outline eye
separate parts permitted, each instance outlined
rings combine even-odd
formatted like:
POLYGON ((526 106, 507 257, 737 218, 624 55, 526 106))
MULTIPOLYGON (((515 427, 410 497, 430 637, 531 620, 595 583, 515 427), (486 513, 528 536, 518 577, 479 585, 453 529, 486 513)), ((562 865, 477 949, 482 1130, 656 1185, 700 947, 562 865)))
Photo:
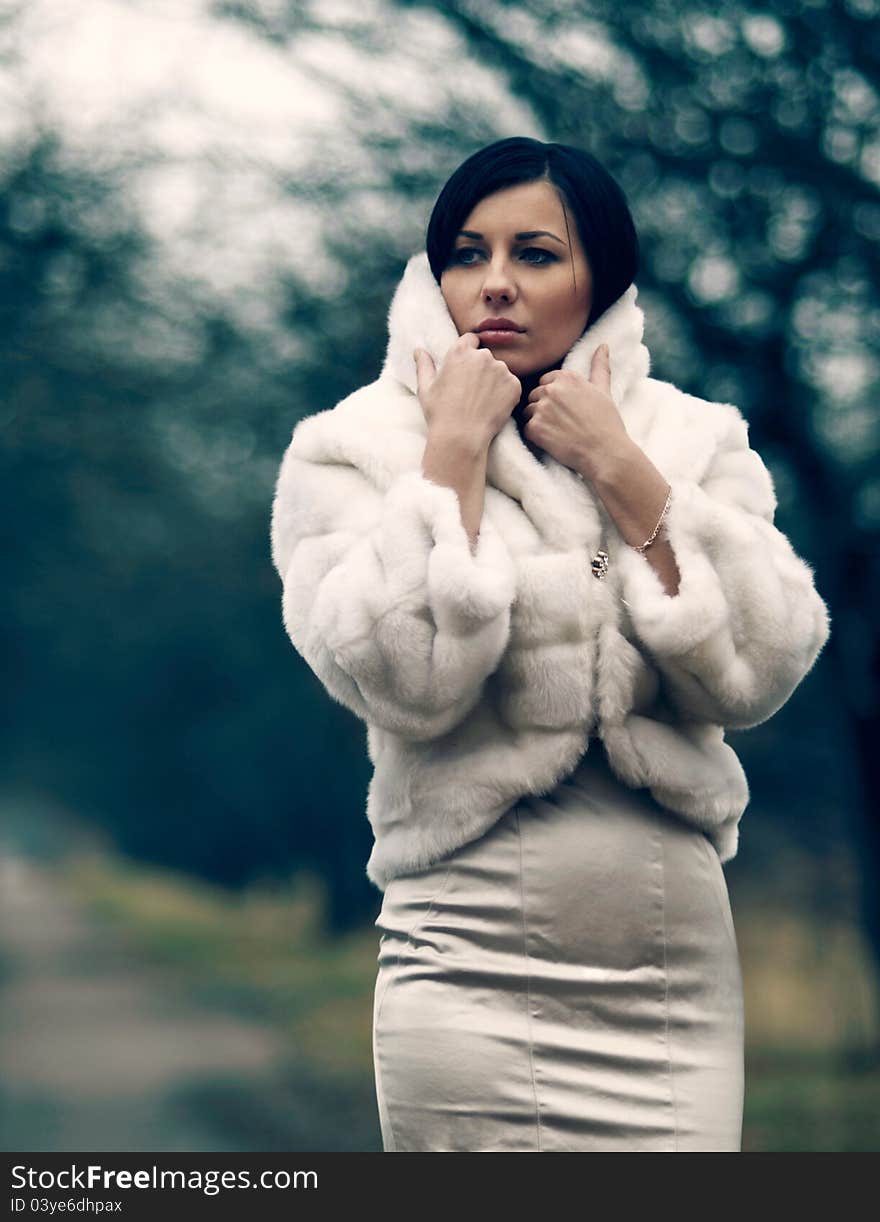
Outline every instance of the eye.
POLYGON ((556 261, 556 256, 552 253, 542 248, 530 247, 522 251, 521 254, 525 261, 536 266, 541 266, 556 261), (528 258, 531 255, 539 258, 528 258))
POLYGON ((466 266, 472 265, 474 261, 464 257, 473 254, 477 255, 480 253, 477 247, 460 247, 452 252, 452 256, 450 262, 454 264, 460 264, 466 266))

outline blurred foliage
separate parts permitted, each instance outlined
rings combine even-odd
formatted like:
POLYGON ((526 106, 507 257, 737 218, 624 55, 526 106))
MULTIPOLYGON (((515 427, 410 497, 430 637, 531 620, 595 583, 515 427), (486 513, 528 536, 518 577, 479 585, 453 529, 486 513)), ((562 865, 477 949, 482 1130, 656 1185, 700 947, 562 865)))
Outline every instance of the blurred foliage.
POLYGON ((2 617, 9 681, 3 761, 10 791, 54 796, 107 828, 126 853, 234 888, 306 868, 327 881, 327 925, 349 927, 377 910, 378 896, 363 874, 371 836, 363 813, 369 772, 362 726, 331 700, 285 638, 267 537, 274 477, 293 424, 379 374, 389 298, 444 180, 466 154, 499 135, 526 134, 587 146, 606 163, 627 191, 644 245, 639 288, 656 376, 742 407, 778 485, 779 524, 813 565, 835 622, 831 646, 803 688, 765 727, 734 736, 754 792, 733 870, 816 906, 849 911, 861 893, 866 931, 880 944, 876 883, 880 836, 868 797, 877 786, 879 425, 876 407, 880 150, 877 0, 727 5, 717 12, 665 2, 572 3, 202 2, 180 4, 173 19, 144 5, 64 6, 37 0, 5 8, 0 24, 0 88, 7 108, 0 130, 0 282, 4 513, 0 526, 10 581, 2 617))
MULTIPOLYGON (((338 938, 322 938, 327 891, 319 879, 302 873, 285 883, 254 882, 237 896, 163 871, 123 866, 100 846, 74 853, 57 879, 103 920, 124 931, 134 952, 163 969, 171 992, 178 986, 217 1012, 232 1010, 268 1021, 282 1033, 291 1061, 291 1080, 301 1092, 305 1066, 313 1084, 308 1148, 381 1148, 374 1102, 370 1017, 376 968, 376 941, 373 927, 338 938), (364 1101, 357 1127, 341 1126, 331 1111, 344 1093, 364 1101), (340 1145, 356 1133, 360 1146, 340 1145), (371 1116, 375 1133, 365 1132, 371 1116)), ((876 1151, 880 1142, 880 1070, 872 1044, 877 1022, 868 948, 852 925, 775 905, 735 904, 737 935, 743 961, 747 1019, 744 1151, 876 1151)))

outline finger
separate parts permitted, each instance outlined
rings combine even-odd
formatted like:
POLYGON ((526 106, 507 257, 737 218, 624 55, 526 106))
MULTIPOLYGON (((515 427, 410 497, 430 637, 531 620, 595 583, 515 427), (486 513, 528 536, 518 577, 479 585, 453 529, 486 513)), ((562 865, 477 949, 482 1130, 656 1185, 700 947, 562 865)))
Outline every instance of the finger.
POLYGON ((480 344, 480 339, 477 333, 468 331, 463 333, 456 342, 460 343, 464 347, 471 347, 478 348, 480 344))
POLYGON ((554 369, 544 373, 539 380, 538 385, 545 385, 557 378, 562 370, 554 369))
POLYGON ((595 350, 591 363, 590 382, 606 393, 610 393, 610 358, 607 344, 602 344, 595 350))
POLYGON ((428 389, 432 383, 436 374, 434 362, 430 354, 421 348, 416 348, 413 353, 416 369, 417 381, 419 393, 428 389))

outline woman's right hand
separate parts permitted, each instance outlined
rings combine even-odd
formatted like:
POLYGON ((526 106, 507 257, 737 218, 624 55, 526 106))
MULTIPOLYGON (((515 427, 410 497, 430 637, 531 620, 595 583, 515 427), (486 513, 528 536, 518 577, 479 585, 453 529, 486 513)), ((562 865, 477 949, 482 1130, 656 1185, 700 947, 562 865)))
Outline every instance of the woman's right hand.
POLYGON ((522 395, 521 383, 504 362, 496 359, 488 348, 480 348, 478 334, 466 332, 451 346, 438 373, 431 355, 421 348, 414 351, 418 384, 418 396, 430 432, 472 441, 476 446, 487 447, 508 420, 522 395))

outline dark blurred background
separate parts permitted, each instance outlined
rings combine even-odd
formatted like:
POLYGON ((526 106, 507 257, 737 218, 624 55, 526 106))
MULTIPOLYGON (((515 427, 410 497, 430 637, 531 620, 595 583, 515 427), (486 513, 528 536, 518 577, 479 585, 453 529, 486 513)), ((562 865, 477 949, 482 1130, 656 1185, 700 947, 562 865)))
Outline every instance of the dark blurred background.
POLYGON ((877 1149, 880 1132, 880 975, 878 669, 880 103, 879 0, 698 6, 665 1, 413 4, 386 0, 150 0, 27 0, 0 11, 0 350, 6 671, 2 806, 7 945, 0 949, 9 1149, 379 1149, 368 1042, 380 896, 364 875, 371 842, 364 811, 369 772, 363 726, 330 699, 286 638, 267 534, 275 475, 295 423, 379 375, 389 299, 447 175, 476 147, 514 133, 581 145, 602 159, 627 192, 643 245, 639 288, 654 376, 741 407, 777 485, 778 524, 811 566, 832 614, 832 638, 816 667, 782 711, 761 727, 731 735, 753 790, 737 858, 726 867, 747 989, 748 1073, 744 1149, 877 1149), (147 1020, 156 993, 190 1010, 147 1020), (96 1007, 112 1026, 100 1036, 116 1068, 94 1049, 96 1007), (52 1063, 44 1054, 64 1030, 73 1042, 52 1063), (215 1023, 216 1056, 204 1054, 207 1016, 215 1023), (133 1052, 134 1014, 146 1027, 133 1052))

